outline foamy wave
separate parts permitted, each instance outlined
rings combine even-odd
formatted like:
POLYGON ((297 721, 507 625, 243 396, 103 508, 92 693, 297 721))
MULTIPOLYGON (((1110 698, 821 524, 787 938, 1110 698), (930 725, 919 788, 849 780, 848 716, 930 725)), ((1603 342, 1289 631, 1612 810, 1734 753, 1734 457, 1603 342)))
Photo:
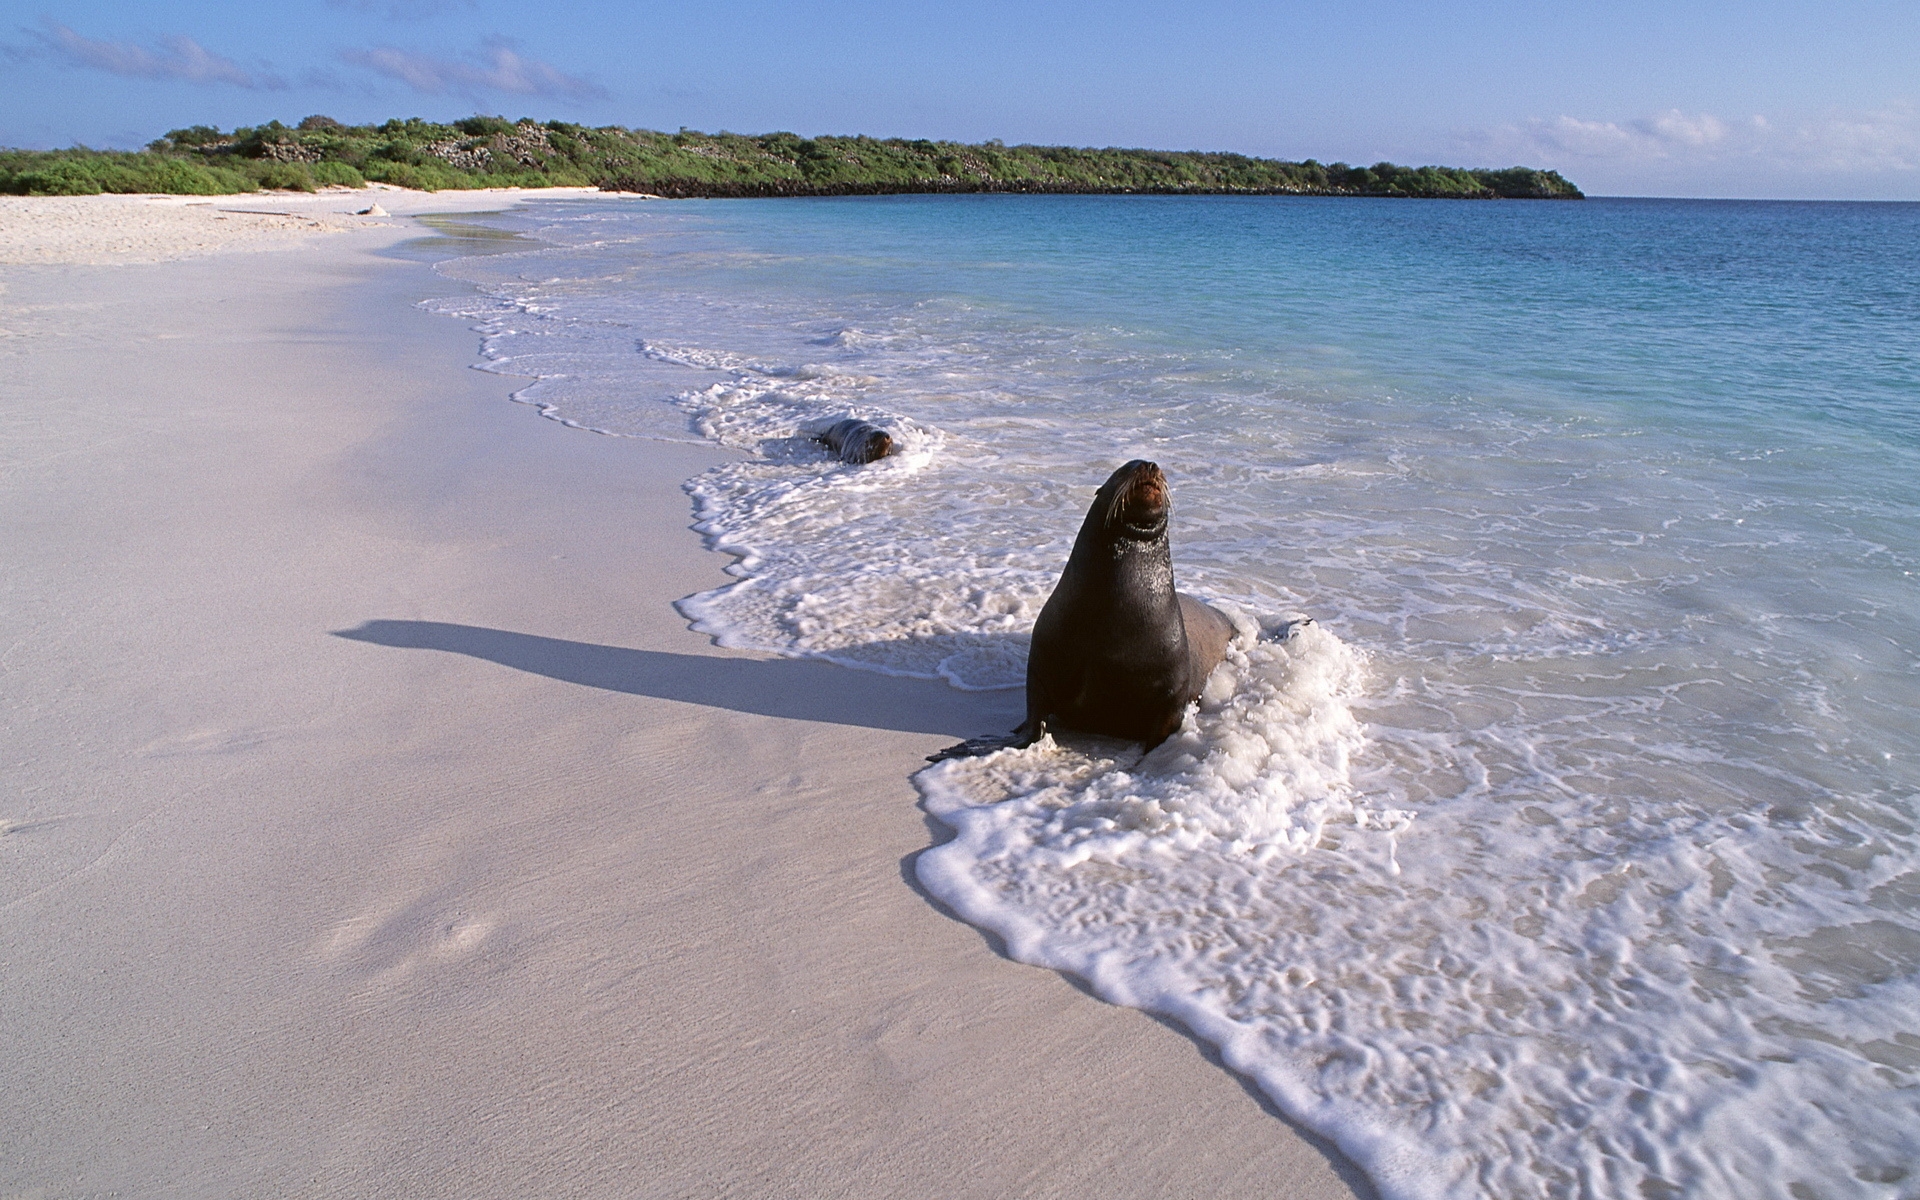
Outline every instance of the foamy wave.
POLYGON ((1239 632, 1199 703, 1177 733, 1143 757, 1137 744, 1063 733, 1064 745, 1050 734, 1031 747, 936 763, 916 776, 932 812, 962 836, 921 858, 921 879, 963 913, 989 909, 977 872, 1022 860, 1023 869, 1065 871, 1091 860, 1115 865, 1135 855, 1215 851, 1263 855, 1315 845, 1330 820, 1397 829, 1411 814, 1380 810, 1357 817, 1349 779, 1349 759, 1365 738, 1345 701, 1358 689, 1359 663, 1343 643, 1317 626, 1306 625, 1284 644, 1265 640, 1237 611, 1239 632))
POLYGON ((1906 974, 1920 940, 1892 926, 1832 924, 1846 908, 1803 895, 1791 917, 1739 903, 1792 873, 1773 846, 1728 824, 1711 834, 1677 823, 1614 855, 1555 835, 1567 816, 1532 807, 1504 824, 1484 808, 1410 812, 1370 788, 1378 755, 1352 707, 1367 691, 1360 663, 1336 637, 1315 625, 1282 645, 1239 639, 1181 734, 1142 759, 1136 748, 1084 737, 933 765, 915 776, 928 808, 955 836, 919 857, 921 882, 968 920, 1000 934, 1014 958, 1084 977, 1104 999, 1173 1016, 1216 1045, 1284 1108, 1337 1140, 1393 1200, 1460 1200, 1488 1195, 1795 1197, 1794 1180, 1823 1179, 1823 1195, 1881 1196, 1920 1126, 1920 1097, 1901 1082, 1920 1064, 1920 1038, 1888 1027, 1887 1016, 1920 1001, 1920 984, 1906 974), (1867 1140, 1852 1158, 1832 1159, 1849 1130, 1867 1140), (1465 876, 1450 867, 1458 855, 1482 866, 1465 876), (1879 1097, 1870 1114, 1853 1103, 1861 1094, 1879 1097))

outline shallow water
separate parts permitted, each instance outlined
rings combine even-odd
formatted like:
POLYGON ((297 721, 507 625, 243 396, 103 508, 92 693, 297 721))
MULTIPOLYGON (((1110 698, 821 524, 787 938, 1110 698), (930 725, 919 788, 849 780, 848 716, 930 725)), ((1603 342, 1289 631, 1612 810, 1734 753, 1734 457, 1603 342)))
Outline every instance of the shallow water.
POLYGON ((447 307, 480 323, 498 369, 542 377, 519 397, 577 425, 623 435, 719 440, 742 457, 687 483, 704 534, 737 557, 734 584, 681 605, 718 640, 984 688, 1019 685, 1029 630, 1095 487, 1126 458, 1154 458, 1171 478, 1179 583, 1234 610, 1244 634, 1183 733, 1142 760, 1137 746, 1075 738, 932 767, 916 776, 928 808, 957 834, 919 859, 925 884, 1025 960, 1083 975, 1106 998, 1179 1017, 1300 1120, 1336 1139, 1389 1196, 1899 1196, 1920 1193, 1920 580, 1920 210, 1913 206, 1718 202, 1442 203, 1275 198, 911 197, 815 201, 543 204, 501 220, 549 247, 446 264, 481 292, 447 307), (868 468, 838 465, 807 434, 848 413, 890 426, 904 452, 868 468))

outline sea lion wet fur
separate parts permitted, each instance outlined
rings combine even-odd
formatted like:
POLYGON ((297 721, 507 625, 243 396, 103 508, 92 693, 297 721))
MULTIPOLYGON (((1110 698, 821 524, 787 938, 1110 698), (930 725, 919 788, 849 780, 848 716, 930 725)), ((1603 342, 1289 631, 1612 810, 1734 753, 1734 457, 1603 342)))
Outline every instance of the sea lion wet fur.
POLYGON ((856 418, 846 418, 835 423, 817 435, 816 440, 826 445, 844 462, 855 464, 865 464, 890 455, 894 449, 892 436, 884 429, 856 418))
POLYGON ((1225 614, 1175 589, 1167 529, 1170 501, 1165 478, 1157 464, 1135 459, 1114 472, 1094 497, 1061 578, 1036 621, 1028 662, 1026 719, 1012 738, 978 739, 942 751, 936 758, 980 753, 1009 744, 1029 745, 1053 726, 1139 741, 1150 751, 1179 728, 1188 705, 1197 699, 1235 632, 1225 614))

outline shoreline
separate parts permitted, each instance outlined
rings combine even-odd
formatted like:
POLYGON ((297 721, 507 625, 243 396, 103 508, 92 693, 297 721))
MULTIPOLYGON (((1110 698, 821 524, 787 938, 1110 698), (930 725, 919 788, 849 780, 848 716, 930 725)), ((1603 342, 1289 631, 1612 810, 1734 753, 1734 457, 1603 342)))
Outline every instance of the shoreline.
POLYGON ((384 229, 410 229, 408 218, 416 214, 490 211, 530 199, 602 194, 591 188, 479 189, 454 193, 427 193, 371 184, 363 189, 325 188, 313 193, 260 192, 210 196, 115 194, 72 197, 0 195, 0 266, 109 266, 166 262, 223 253, 290 249, 320 236, 384 229), (376 205, 385 211, 367 215, 359 211, 376 205))
MULTIPOLYGON (((516 382, 476 370, 475 334, 416 302, 463 286, 378 251, 431 232, 396 219, 194 241, 157 232, 128 252, 177 258, 151 265, 75 266, 113 230, 0 273, 10 431, 4 447, 15 643, 6 660, 14 713, 0 954, 21 967, 0 984, 19 1047, 0 1079, 9 1192, 500 1196, 552 1191, 746 1195, 1370 1195, 1367 1183, 1324 1144, 1301 1135, 1195 1037, 1145 1013, 1101 1004, 1068 978, 1014 963, 914 887, 913 861, 946 833, 923 814, 909 776, 928 749, 1005 722, 1006 696, 719 648, 688 629, 671 601, 726 580, 693 531, 681 481, 726 457, 721 448, 589 436, 505 402, 516 382)), ((482 211, 533 193, 440 193, 412 211, 482 211)), ((298 198, 312 210, 346 197, 389 204, 385 190, 298 198)), ((90 196, 95 213, 136 207, 90 196)))

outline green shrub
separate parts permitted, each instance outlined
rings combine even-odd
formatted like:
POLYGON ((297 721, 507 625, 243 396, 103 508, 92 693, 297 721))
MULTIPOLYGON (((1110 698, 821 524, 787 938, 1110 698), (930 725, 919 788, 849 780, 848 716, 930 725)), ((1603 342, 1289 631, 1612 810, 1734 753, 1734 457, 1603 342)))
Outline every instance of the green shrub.
POLYGON ((98 180, 79 163, 69 160, 59 160, 20 175, 17 180, 21 193, 29 195, 85 195, 98 194, 103 190, 98 180))
POLYGON ((248 172, 262 188, 313 192, 316 186, 314 176, 306 163, 260 162, 249 166, 248 172))
POLYGON ((310 165, 310 174, 316 184, 345 186, 359 188, 366 186, 366 179, 360 171, 349 163, 337 161, 326 161, 310 165))
POLYGON ((440 163, 429 161, 416 164, 383 160, 369 160, 362 171, 366 178, 403 187, 428 191, 471 188, 485 186, 477 177, 458 173, 440 163))
POLYGON ((204 125, 195 125, 186 128, 172 130, 167 133, 164 140, 178 146, 195 146, 220 142, 228 137, 215 127, 204 125))
POLYGON ((1400 166, 1383 160, 1368 167, 1261 159, 1233 153, 1185 152, 827 136, 708 134, 683 128, 674 134, 550 121, 544 127, 477 114, 448 125, 413 118, 352 127, 315 114, 291 129, 277 120, 227 133, 205 124, 175 129, 140 153, 87 151, 0 151, 0 191, 64 194, 149 191, 204 194, 268 187, 310 190, 322 185, 358 186, 371 179, 422 190, 582 184, 683 196, 756 196, 943 190, 1319 193, 1380 196, 1578 198, 1581 191, 1554 172, 1518 167, 1500 170, 1400 166), (551 154, 534 147, 531 166, 504 154, 456 167, 427 148, 437 142, 542 134, 551 154))
POLYGON ((142 190, 161 193, 191 195, 216 195, 255 190, 253 182, 238 172, 177 160, 169 160, 161 163, 152 171, 142 190))
POLYGON ((73 165, 85 171, 102 191, 112 193, 136 193, 152 190, 148 187, 150 171, 142 171, 117 157, 103 156, 72 160, 73 165))
POLYGON ((477 115, 454 121, 453 127, 469 137, 477 137, 512 133, 515 127, 503 117, 477 115))

